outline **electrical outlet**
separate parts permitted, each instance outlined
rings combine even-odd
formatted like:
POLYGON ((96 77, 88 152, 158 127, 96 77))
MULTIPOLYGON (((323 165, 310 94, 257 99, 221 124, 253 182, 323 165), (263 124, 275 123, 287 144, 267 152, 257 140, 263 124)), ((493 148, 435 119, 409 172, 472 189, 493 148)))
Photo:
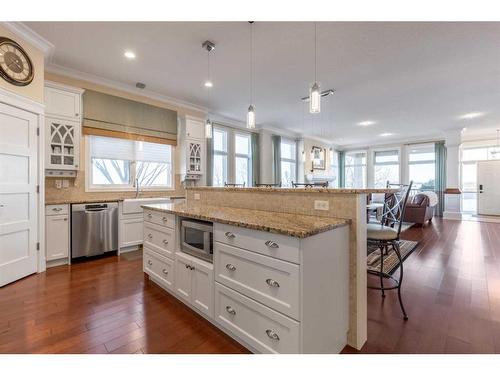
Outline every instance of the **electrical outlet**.
POLYGON ((62 180, 55 180, 55 188, 57 189, 61 189, 62 187, 62 180))
POLYGON ((325 201, 315 200, 314 203, 314 209, 317 210, 323 210, 328 211, 329 209, 329 201, 325 201))
POLYGON ((69 188, 69 181, 70 180, 64 179, 62 183, 62 187, 65 188, 69 188))
POLYGON ((194 200, 200 200, 200 194, 198 193, 194 193, 194 200))

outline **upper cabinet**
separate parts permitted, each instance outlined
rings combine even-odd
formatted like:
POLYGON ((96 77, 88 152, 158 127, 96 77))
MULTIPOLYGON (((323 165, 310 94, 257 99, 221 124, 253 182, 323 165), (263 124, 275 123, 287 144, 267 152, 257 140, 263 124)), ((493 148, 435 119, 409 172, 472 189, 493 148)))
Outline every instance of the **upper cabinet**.
POLYGON ((185 129, 186 131, 186 138, 196 139, 198 140, 202 140, 205 138, 204 135, 204 122, 201 120, 188 117, 186 119, 185 129))
POLYGON ((203 176, 205 168, 206 158, 205 160, 206 152, 205 147, 206 143, 205 136, 205 124, 203 119, 188 116, 180 117, 180 135, 179 139, 181 172, 186 180, 191 180, 200 181, 201 184, 204 184, 204 178, 203 176))
POLYGON ((79 167, 79 163, 82 110, 82 96, 83 90, 50 82, 45 82, 45 127, 46 149, 46 174, 50 176, 62 175, 64 171, 76 171, 79 167))

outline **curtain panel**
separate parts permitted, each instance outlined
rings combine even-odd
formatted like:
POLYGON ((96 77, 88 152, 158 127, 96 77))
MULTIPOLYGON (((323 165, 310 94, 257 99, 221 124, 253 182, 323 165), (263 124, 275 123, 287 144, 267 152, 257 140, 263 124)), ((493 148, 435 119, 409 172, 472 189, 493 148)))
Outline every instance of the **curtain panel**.
POLYGON ((251 133, 251 139, 252 171, 252 175, 253 181, 249 182, 253 184, 258 184, 260 181, 260 155, 259 134, 257 133, 251 133))
POLYGON ((273 175, 274 183, 278 185, 281 181, 281 136, 275 135, 272 136, 273 158, 273 175))
POLYGON ((438 216, 443 216, 444 206, 444 194, 446 187, 446 164, 447 150, 443 140, 435 143, 435 192, 438 197, 438 202, 435 214, 438 216))
POLYGON ((214 151, 213 144, 213 138, 214 128, 212 125, 212 135, 211 137, 206 139, 206 145, 207 149, 206 154, 206 163, 207 161, 206 168, 206 185, 209 186, 213 186, 213 149, 214 151))
POLYGON ((338 163, 339 183, 339 188, 344 188, 345 186, 345 151, 339 151, 338 154, 338 163))

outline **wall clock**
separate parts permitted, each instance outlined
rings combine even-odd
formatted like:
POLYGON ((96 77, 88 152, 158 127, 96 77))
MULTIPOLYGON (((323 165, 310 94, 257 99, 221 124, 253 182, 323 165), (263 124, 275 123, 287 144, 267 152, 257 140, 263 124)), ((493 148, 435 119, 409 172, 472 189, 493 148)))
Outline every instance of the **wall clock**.
POLYGON ((34 74, 34 69, 31 60, 23 48, 16 42, 8 38, 0 36, 0 76, 8 82, 17 86, 24 86, 28 85, 32 82, 34 74))

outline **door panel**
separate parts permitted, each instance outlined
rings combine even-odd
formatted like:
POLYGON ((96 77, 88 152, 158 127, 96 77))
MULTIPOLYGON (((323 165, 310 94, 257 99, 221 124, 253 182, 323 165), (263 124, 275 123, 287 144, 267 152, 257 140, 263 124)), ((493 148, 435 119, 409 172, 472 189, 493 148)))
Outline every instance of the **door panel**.
POLYGON ((192 273, 192 302, 193 306, 203 313, 213 318, 213 305, 214 295, 213 287, 214 283, 213 268, 212 264, 208 265, 206 262, 195 260, 192 261, 193 268, 192 273))
POLYGON ((477 163, 477 169, 478 199, 478 214, 483 215, 500 215, 500 191, 497 186, 500 186, 500 161, 481 161, 477 163))
POLYGON ((192 274, 190 261, 185 258, 182 254, 176 253, 175 264, 175 290, 177 295, 189 304, 191 302, 192 274))
POLYGON ((0 287, 35 272, 37 268, 37 253, 36 249, 37 229, 37 198, 36 194, 37 174, 37 138, 36 134, 37 116, 31 113, 0 103, 0 167, 0 287))

